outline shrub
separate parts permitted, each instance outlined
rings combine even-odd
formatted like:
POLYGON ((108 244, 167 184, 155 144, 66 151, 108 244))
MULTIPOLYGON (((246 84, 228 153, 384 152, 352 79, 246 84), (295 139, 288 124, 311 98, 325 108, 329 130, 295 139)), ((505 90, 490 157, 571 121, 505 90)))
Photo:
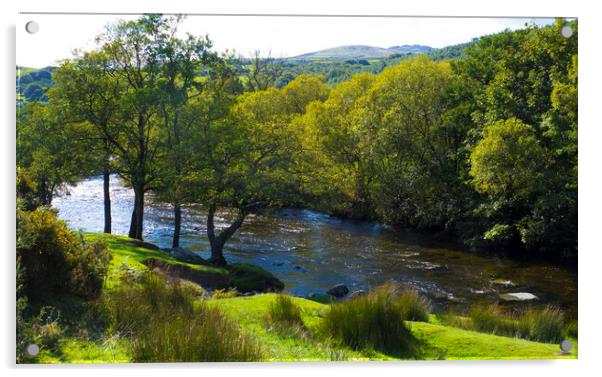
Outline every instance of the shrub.
POLYGON ((428 322, 430 309, 430 301, 425 297, 419 294, 418 290, 411 288, 403 289, 399 295, 398 301, 402 311, 404 320, 415 321, 428 322))
POLYGON ((151 273, 141 276, 140 282, 130 286, 122 286, 106 294, 104 301, 112 323, 113 331, 122 333, 130 339, 129 343, 130 351, 135 361, 144 362, 182 362, 205 361, 252 361, 261 359, 262 353, 258 343, 252 337, 242 334, 238 326, 217 308, 208 306, 206 302, 196 298, 198 292, 176 281, 169 285, 162 276, 151 273))
POLYGON ((268 315, 270 322, 280 325, 295 326, 295 325, 302 326, 303 322, 301 316, 301 310, 293 301, 289 296, 283 295, 278 295, 274 301, 270 304, 268 315))
POLYGON ((565 332, 564 323, 564 317, 562 312, 557 307, 547 306, 542 309, 529 309, 519 318, 518 325, 520 337, 536 341, 552 343, 556 343, 561 341, 565 332))
POLYGON ((60 294, 75 294, 87 299, 92 299, 98 297, 111 258, 111 254, 106 245, 101 243, 87 244, 81 235, 75 234, 70 231, 64 221, 58 219, 55 210, 42 207, 30 212, 17 210, 17 253, 23 273, 22 283, 24 295, 35 301, 45 300, 48 296, 60 294))
POLYGON ((331 305, 322 322, 322 330, 325 335, 354 349, 373 349, 389 353, 402 354, 410 351, 413 337, 403 321, 403 312, 395 296, 397 286, 389 283, 367 294, 345 301, 331 305))

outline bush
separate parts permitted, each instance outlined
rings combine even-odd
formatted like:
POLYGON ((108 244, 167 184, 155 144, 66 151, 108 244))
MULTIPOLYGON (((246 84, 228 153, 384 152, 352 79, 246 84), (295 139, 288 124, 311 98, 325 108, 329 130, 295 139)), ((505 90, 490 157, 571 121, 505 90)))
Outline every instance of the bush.
POLYGON ((51 307, 42 307, 37 315, 26 317, 25 312, 32 309, 27 304, 27 299, 23 297, 17 300, 16 331, 16 363, 32 363, 36 361, 36 356, 29 355, 27 352, 27 347, 32 344, 38 345, 41 350, 45 350, 58 351, 59 342, 64 338, 64 331, 59 324, 58 317, 58 311, 51 307))
POLYGON ((303 322, 301 316, 301 310, 293 301, 289 296, 283 295, 278 295, 275 300, 275 301, 270 304, 268 315, 270 322, 278 325, 295 326, 303 326, 303 322))
POLYGON ((253 361, 262 359, 262 351, 255 339, 241 333, 237 324, 225 316, 218 308, 208 306, 206 302, 196 298, 198 292, 176 281, 169 285, 162 276, 147 272, 138 283, 130 286, 123 286, 105 295, 104 300, 114 331, 122 333, 130 339, 129 346, 134 360, 140 362, 183 362, 206 361, 253 361))
POLYGON ((403 289, 399 295, 398 301, 402 311, 404 320, 415 321, 428 322, 430 309, 430 301, 425 297, 419 294, 418 290, 411 288, 403 289))
POLYGON ((403 321, 403 312, 396 296, 397 285, 387 284, 367 294, 345 301, 331 305, 322 322, 322 330, 325 335, 354 349, 373 349, 388 353, 403 354, 410 351, 413 337, 403 321))
POLYGON ((85 242, 82 236, 71 232, 64 221, 58 219, 55 210, 41 207, 32 211, 17 210, 17 257, 23 270, 22 282, 24 295, 29 297, 31 301, 42 301, 47 300, 48 296, 64 294, 74 294, 87 299, 93 299, 99 296, 107 269, 112 256, 106 245, 98 242, 91 244, 85 242))

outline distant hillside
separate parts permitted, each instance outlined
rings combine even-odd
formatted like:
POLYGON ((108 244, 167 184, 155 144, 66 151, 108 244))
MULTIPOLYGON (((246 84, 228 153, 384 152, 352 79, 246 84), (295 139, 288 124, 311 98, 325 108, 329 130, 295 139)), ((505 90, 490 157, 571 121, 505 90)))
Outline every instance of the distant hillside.
POLYGON ((346 45, 303 54, 295 57, 292 59, 334 59, 338 60, 355 59, 383 59, 398 54, 413 54, 426 53, 434 50, 432 47, 419 45, 411 45, 393 46, 389 48, 384 48, 365 45, 346 45))
POLYGON ((19 103, 23 101, 47 101, 46 92, 52 85, 52 72, 56 67, 46 67, 41 69, 37 69, 17 66, 17 75, 16 79, 17 93, 17 102, 19 103))

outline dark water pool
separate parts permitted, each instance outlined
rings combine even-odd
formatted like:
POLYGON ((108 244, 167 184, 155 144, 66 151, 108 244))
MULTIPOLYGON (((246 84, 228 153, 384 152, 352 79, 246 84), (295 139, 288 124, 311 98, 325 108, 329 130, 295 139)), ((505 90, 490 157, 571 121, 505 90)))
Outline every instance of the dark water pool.
MULTIPOLYGON (((466 305, 478 302, 497 302, 499 293, 516 292, 531 292, 540 298, 531 305, 556 304, 575 315, 577 307, 577 275, 575 271, 551 264, 522 262, 495 256, 465 251, 451 243, 436 242, 430 236, 407 230, 397 230, 375 223, 354 221, 335 218, 319 212, 301 209, 285 209, 269 215, 250 217, 226 247, 226 258, 231 262, 243 262, 257 264, 270 271, 285 283, 287 291, 295 295, 304 296, 314 293, 322 293, 334 284, 344 283, 352 290, 369 288, 391 279, 412 285, 425 292, 440 305, 466 305), (511 281, 513 286, 498 284, 494 280, 511 281)), ((70 189, 70 194, 56 198, 53 203, 62 218, 68 221, 71 227, 93 232, 101 232, 103 228, 102 178, 96 177, 85 180, 70 189)), ((153 203, 149 198, 145 215, 144 239, 163 247, 171 246, 172 211, 169 205, 153 203)), ((208 243, 205 232, 205 212, 200 206, 191 206, 184 209, 181 245, 204 256, 208 257, 208 243)), ((114 176, 111 187, 113 226, 114 233, 127 235, 133 202, 133 192, 120 184, 114 176)), ((230 217, 226 211, 216 218, 216 225, 223 228, 230 217)), ((506 304, 519 306, 525 303, 506 304)))

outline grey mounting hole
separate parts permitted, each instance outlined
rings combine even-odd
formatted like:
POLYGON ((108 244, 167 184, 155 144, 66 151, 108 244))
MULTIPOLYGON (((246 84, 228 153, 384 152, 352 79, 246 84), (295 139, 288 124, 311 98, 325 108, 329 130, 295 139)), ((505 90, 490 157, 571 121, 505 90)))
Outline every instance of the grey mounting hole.
POLYGON ((561 35, 566 38, 570 38, 573 34, 573 31, 571 27, 569 26, 563 26, 561 30, 561 35))
POLYGON ((36 344, 32 344, 28 345, 26 350, 29 355, 31 356, 35 356, 39 354, 40 349, 38 345, 36 344))
POLYGON ((25 28, 28 33, 33 34, 38 32, 39 30, 39 24, 34 21, 30 21, 26 23, 25 28))
POLYGON ((564 340, 560 342, 560 349, 564 352, 568 352, 572 349, 573 345, 571 341, 567 340, 564 340))

